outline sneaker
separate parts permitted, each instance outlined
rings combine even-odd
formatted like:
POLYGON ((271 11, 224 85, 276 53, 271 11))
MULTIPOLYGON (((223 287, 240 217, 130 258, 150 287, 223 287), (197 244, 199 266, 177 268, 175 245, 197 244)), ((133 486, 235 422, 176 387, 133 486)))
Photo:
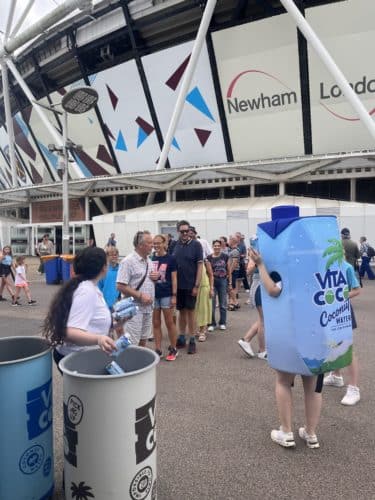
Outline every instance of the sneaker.
POLYGON ((12 307, 21 306, 21 305, 17 300, 15 303, 14 301, 11 305, 12 307))
POLYGON ((299 437, 306 442, 307 447, 311 449, 316 449, 320 447, 316 434, 310 434, 312 435, 307 434, 305 427, 301 427, 300 429, 299 427, 299 437))
POLYGON ((7 301, 7 299, 2 297, 1 295, 0 298, 0 302, 5 301, 7 301))
POLYGON ((161 350, 157 349, 155 349, 155 353, 159 355, 158 356, 160 357, 161 360, 163 357, 163 355, 161 350))
POLYGON ((292 431, 287 433, 285 432, 280 428, 280 429, 271 431, 271 440, 284 447, 287 448, 295 447, 296 445, 292 431))
POLYGON ((196 343, 194 342, 189 342, 188 350, 187 353, 190 354, 195 354, 196 352, 196 343))
POLYGON ((209 325, 207 331, 209 332, 213 332, 215 328, 215 326, 214 325, 210 325, 210 327, 209 325))
POLYGON ((178 355, 178 353, 177 349, 170 347, 168 349, 168 354, 165 359, 167 360, 165 361, 175 361, 178 355))
POLYGON ((360 391, 358 387, 350 385, 348 385, 346 393, 344 397, 341 401, 341 404, 348 406, 353 406, 357 404, 360 400, 360 391))
POLYGON ((342 376, 337 376, 332 373, 334 372, 330 372, 325 378, 324 376, 323 385, 330 386, 339 387, 343 387, 344 385, 344 381, 342 376))
POLYGON ((241 309, 239 308, 241 307, 239 303, 235 304, 234 305, 235 310, 241 309))
POLYGON ((262 351, 264 352, 260 352, 257 354, 257 358, 263 360, 267 360, 267 351, 262 351))
POLYGON ((223 331, 226 330, 226 325, 224 324, 220 324, 219 327, 219 329, 223 331))
POLYGON ((250 343, 242 339, 238 340, 238 342, 241 349, 250 357, 254 357, 255 355, 251 347, 250 343))
POLYGON ((148 338, 149 343, 150 342, 153 342, 154 340, 154 336, 153 338, 152 336, 148 338))
POLYGON ((29 303, 27 304, 32 306, 36 304, 36 300, 32 300, 28 302, 29 303))
POLYGON ((186 340, 185 335, 179 335, 178 339, 177 337, 176 347, 179 348, 184 348, 186 345, 186 340))

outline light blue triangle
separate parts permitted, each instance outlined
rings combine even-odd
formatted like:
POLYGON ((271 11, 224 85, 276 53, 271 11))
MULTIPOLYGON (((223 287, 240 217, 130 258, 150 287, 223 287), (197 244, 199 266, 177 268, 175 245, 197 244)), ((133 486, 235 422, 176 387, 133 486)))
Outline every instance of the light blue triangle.
POLYGON ((208 117, 210 119, 215 122, 215 121, 209 109, 198 88, 199 87, 196 87, 187 95, 186 100, 188 102, 202 113, 208 117))
POLYGON ((181 151, 179 144, 178 144, 176 139, 174 138, 173 137, 172 145, 177 149, 180 151, 181 151))
POLYGON ((146 140, 148 136, 144 130, 140 127, 139 128, 138 133, 137 148, 139 148, 142 143, 146 140))
POLYGON ((38 143, 42 151, 49 162, 53 167, 56 171, 58 167, 58 156, 54 153, 50 151, 49 150, 44 144, 38 141, 38 143))
POLYGON ((18 124, 22 130, 22 131, 26 138, 29 134, 29 130, 21 115, 19 114, 15 115, 15 117, 18 124))
POLYGON ((126 151, 127 151, 127 147, 123 136, 121 131, 119 131, 117 140, 115 148, 119 150, 126 151))

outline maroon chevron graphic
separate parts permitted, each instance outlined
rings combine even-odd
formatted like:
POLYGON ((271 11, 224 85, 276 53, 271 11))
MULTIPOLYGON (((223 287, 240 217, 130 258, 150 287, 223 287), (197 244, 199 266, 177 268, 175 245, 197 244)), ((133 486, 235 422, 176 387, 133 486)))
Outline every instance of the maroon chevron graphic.
POLYGON ((146 121, 140 117, 138 116, 136 120, 135 120, 138 125, 146 134, 146 135, 150 135, 154 130, 154 127, 146 121))
POLYGON ((202 146, 203 147, 204 147, 208 139, 212 132, 212 131, 202 129, 194 128, 194 130, 202 146))
POLYGON ((32 110, 32 106, 30 106, 26 108, 22 111, 22 116, 24 121, 28 124, 29 124, 31 114, 32 110))
POLYGON ((86 153, 83 151, 74 150, 74 154, 79 158, 86 167, 92 174, 94 176, 108 175, 109 173, 93 159, 86 153))
POLYGON ((64 89, 66 88, 61 88, 56 91, 62 96, 63 96, 68 92, 64 89))
POLYGON ((23 131, 19 125, 17 121, 18 120, 13 119, 13 124, 15 139, 16 144, 33 160, 35 161, 36 157, 36 153, 27 138, 24 134, 23 131))
POLYGON ((29 162, 30 171, 31 171, 34 184, 39 184, 43 182, 43 180, 39 173, 31 162, 29 162))
POLYGON ((170 87, 173 91, 175 91, 185 71, 191 56, 191 54, 189 54, 185 60, 183 62, 177 69, 170 77, 166 82, 166 85, 170 87))
POLYGON ((99 145, 98 148, 96 156, 97 159, 102 161, 112 166, 113 166, 113 161, 105 146, 103 145, 99 145))
POLYGON ((117 106, 118 101, 118 97, 116 95, 108 85, 106 83, 106 87, 112 104, 113 110, 115 110, 117 106))

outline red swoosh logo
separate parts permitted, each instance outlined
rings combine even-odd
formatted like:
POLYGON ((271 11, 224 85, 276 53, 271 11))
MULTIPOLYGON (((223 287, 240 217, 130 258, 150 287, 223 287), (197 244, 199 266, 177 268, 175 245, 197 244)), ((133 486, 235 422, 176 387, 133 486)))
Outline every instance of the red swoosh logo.
MULTIPOLYGON (((321 106, 325 108, 328 112, 337 118, 347 121, 355 122, 356 121, 360 121, 360 118, 352 118, 341 115, 333 111, 327 106, 321 102, 320 101, 321 106)), ((370 117, 371 116, 375 113, 375 108, 373 108, 369 113, 370 117)))
POLYGON ((283 82, 276 77, 266 72, 259 70, 253 69, 249 69, 251 70, 246 70, 240 73, 233 79, 228 88, 227 94, 226 98, 231 98, 235 87, 238 81, 243 75, 251 73, 255 73, 262 74, 276 81, 289 90, 291 91, 293 90, 289 87, 283 82))

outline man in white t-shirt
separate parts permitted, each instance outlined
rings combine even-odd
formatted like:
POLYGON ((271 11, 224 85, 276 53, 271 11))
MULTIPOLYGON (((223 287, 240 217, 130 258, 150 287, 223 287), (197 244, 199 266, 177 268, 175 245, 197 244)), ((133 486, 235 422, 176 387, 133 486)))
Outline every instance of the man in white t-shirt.
POLYGON ((145 346, 147 339, 151 336, 152 314, 155 290, 155 282, 158 278, 158 272, 153 272, 151 262, 149 258, 153 244, 151 233, 148 231, 138 231, 133 239, 134 251, 122 260, 119 269, 117 277, 117 288, 124 296, 131 296, 135 299, 135 303, 139 308, 139 312, 126 323, 126 332, 129 336, 131 341, 134 345, 145 346))

